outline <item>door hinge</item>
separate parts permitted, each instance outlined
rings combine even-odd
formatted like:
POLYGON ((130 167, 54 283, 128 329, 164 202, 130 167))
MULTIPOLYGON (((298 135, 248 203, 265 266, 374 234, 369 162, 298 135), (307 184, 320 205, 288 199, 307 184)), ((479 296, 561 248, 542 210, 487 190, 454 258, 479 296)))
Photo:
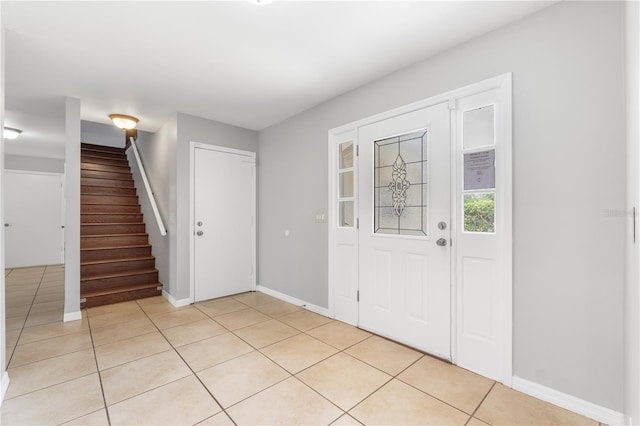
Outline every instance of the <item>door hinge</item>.
POLYGON ((85 303, 86 302, 86 298, 81 298, 80 301, 80 303, 85 303))
POLYGON ((356 145, 356 156, 359 156, 359 145, 356 145))
POLYGON ((356 229, 359 229, 359 218, 356 218, 356 229))
POLYGON ((359 303, 359 290, 357 290, 357 293, 356 298, 359 303))

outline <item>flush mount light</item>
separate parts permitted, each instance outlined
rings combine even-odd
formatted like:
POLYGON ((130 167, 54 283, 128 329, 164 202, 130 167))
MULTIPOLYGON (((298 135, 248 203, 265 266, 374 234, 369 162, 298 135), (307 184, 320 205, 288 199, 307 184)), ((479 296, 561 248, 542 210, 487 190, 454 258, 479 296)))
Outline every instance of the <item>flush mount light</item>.
POLYGON ((3 137, 4 139, 13 140, 19 137, 22 132, 22 130, 17 129, 8 127, 4 127, 3 132, 3 137))
POLYGON ((251 3, 257 5, 267 5, 271 3, 272 3, 273 0, 247 0, 251 3))
POLYGON ((109 117, 117 127, 125 130, 129 130, 135 128, 139 120, 135 117, 126 115, 118 114, 110 114, 109 117))

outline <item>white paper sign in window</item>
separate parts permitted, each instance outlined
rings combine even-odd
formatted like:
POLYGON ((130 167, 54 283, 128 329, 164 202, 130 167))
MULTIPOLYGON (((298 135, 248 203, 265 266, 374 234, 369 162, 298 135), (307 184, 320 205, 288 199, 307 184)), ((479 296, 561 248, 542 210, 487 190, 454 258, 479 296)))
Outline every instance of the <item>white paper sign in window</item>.
POLYGON ((473 190, 495 189, 495 148, 489 150, 464 154, 464 191, 473 190))

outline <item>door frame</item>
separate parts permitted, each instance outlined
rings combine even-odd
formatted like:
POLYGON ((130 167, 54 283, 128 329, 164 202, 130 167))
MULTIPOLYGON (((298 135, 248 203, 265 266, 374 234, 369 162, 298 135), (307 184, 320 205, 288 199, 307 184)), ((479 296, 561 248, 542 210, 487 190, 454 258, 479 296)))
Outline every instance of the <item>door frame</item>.
MULTIPOLYGON (((403 106, 328 130, 328 211, 327 215, 328 229, 328 298, 330 315, 335 318, 336 264, 336 231, 338 222, 337 161, 335 150, 339 143, 344 142, 347 135, 353 135, 354 146, 357 142, 357 131, 361 127, 448 101, 451 112, 451 210, 452 218, 458 217, 457 195, 460 182, 457 124, 456 100, 498 88, 505 118, 499 130, 503 135, 502 146, 504 162, 498 165, 504 171, 503 192, 503 234, 499 242, 499 250, 501 254, 500 270, 502 277, 501 295, 502 309, 498 314, 501 318, 500 336, 502 344, 502 374, 497 380, 511 387, 513 362, 512 313, 513 258, 512 253, 512 217, 513 195, 512 152, 512 73, 507 73, 403 106)), ((455 261, 457 254, 457 245, 455 241, 451 248, 451 350, 452 362, 456 364, 458 314, 461 310, 457 289, 458 266, 455 261)), ((457 220, 452 220, 452 239, 459 233, 457 220)))
POLYGON ((196 227, 194 215, 195 215, 195 167, 195 155, 196 149, 203 149, 250 157, 253 163, 252 174, 252 184, 251 209, 252 221, 251 225, 252 263, 252 277, 251 290, 255 292, 257 279, 256 268, 256 174, 256 152, 248 151, 191 141, 189 148, 190 183, 189 188, 189 260, 190 292, 189 299, 191 303, 195 303, 195 237, 196 227))
MULTIPOLYGON (((60 240, 61 244, 60 251, 60 265, 65 263, 65 223, 65 209, 66 205, 65 188, 65 173, 25 170, 9 169, 5 169, 2 171, 5 175, 7 173, 27 175, 54 176, 60 178, 61 198, 60 197, 61 216, 60 231, 61 235, 60 240)), ((3 222, 2 226, 4 226, 3 222)))

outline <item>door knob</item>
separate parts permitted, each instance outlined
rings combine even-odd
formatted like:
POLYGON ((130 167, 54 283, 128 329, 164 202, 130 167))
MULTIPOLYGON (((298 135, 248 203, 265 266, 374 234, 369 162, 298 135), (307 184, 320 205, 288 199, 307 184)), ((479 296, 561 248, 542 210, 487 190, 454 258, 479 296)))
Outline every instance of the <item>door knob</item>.
POLYGON ((8 227, 11 225, 9 223, 5 223, 4 226, 4 227, 8 227))
POLYGON ((439 238, 436 242, 437 245, 440 246, 446 246, 447 244, 447 240, 444 238, 439 238))
POLYGON ((200 230, 196 232, 196 235, 201 236, 205 233, 204 232, 200 230))

